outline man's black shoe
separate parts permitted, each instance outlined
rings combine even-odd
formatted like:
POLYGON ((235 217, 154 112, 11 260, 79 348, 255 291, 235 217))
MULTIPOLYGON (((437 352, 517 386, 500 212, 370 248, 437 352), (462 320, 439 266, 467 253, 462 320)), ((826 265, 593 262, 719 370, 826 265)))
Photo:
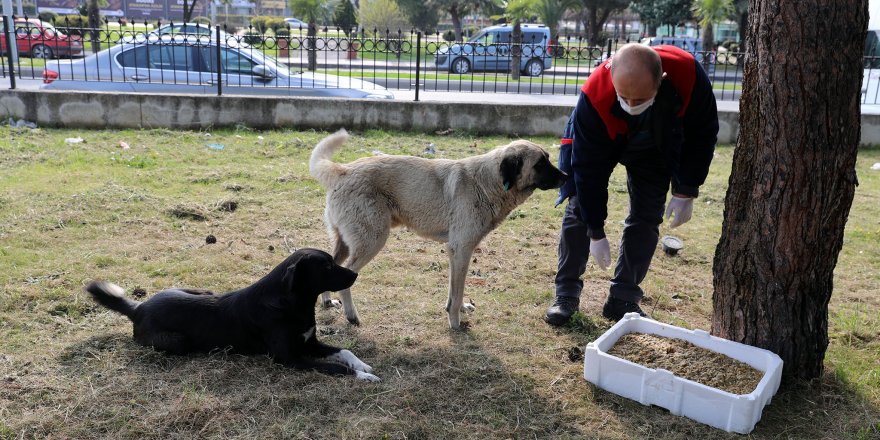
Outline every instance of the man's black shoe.
POLYGON ((605 318, 615 322, 620 320, 627 313, 636 312, 643 317, 647 317, 647 314, 643 312, 638 303, 630 302, 611 297, 609 297, 603 307, 602 314, 605 318))
POLYGON ((554 303, 547 311, 544 319, 549 325, 560 326, 568 322, 570 318, 579 308, 579 298, 575 297, 569 297, 557 296, 554 303))

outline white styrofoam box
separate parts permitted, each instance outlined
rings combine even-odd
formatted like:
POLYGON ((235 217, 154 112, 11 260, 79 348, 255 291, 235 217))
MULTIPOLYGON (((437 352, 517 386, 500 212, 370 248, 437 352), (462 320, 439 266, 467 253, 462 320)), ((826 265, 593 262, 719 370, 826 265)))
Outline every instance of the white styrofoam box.
POLYGON ((702 330, 689 330, 641 317, 636 313, 629 313, 600 337, 586 346, 584 362, 584 378, 600 388, 647 405, 655 405, 668 409, 673 415, 681 415, 728 432, 749 433, 760 419, 764 407, 768 404, 780 385, 783 363, 779 356, 767 350, 715 337, 702 330), (676 376, 667 370, 650 368, 607 354, 621 336, 630 333, 640 333, 651 334, 666 338, 678 338, 692 343, 697 346, 743 362, 764 373, 755 390, 749 394, 737 395, 676 376))

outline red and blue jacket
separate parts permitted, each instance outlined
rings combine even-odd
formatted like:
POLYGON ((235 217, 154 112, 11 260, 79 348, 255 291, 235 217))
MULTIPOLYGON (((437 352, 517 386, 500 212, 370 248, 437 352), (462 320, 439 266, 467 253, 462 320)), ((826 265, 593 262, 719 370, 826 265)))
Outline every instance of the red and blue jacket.
MULTIPOLYGON (((607 217, 608 186, 609 178, 629 140, 627 115, 620 106, 611 79, 610 68, 611 58, 594 70, 585 82, 561 140, 559 168, 572 176, 561 189, 557 205, 569 197, 574 197, 590 237, 596 239, 604 237, 604 223, 607 217)), ((698 189, 705 181, 713 155, 719 127, 715 97, 708 76, 692 54, 673 46, 653 46, 660 56, 665 75, 652 108, 654 142, 665 155, 670 173, 673 193, 694 197, 698 196, 698 189)))

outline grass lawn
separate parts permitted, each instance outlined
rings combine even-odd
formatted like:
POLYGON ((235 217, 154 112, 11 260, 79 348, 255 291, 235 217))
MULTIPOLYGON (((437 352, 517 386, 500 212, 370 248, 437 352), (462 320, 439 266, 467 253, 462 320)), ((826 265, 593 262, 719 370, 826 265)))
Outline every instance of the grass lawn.
MULTIPOLYGON (((278 367, 265 357, 244 357, 222 351, 206 355, 168 356, 133 343, 128 319, 96 306, 81 287, 96 277, 151 294, 170 286, 204 287, 219 292, 249 285, 299 247, 330 248, 323 224, 324 190, 309 175, 307 163, 311 150, 326 132, 227 130, 200 132, 160 130, 31 130, 2 127, 0 135, 0 311, 0 438, 347 438, 440 439, 463 438, 744 439, 606 392, 584 381, 582 360, 568 357, 611 325, 599 316, 611 274, 588 266, 581 312, 568 328, 551 328, 541 319, 552 298, 561 208, 553 208, 556 192, 537 192, 481 243, 467 278, 466 297, 476 304, 468 332, 450 332, 444 310, 448 267, 444 246, 395 229, 382 253, 363 270, 352 292, 363 322, 359 328, 348 325, 339 309, 318 310, 319 334, 326 342, 350 349, 375 369, 381 383, 367 383, 278 367), (69 145, 64 139, 78 137, 85 141, 69 145)), ((831 338, 824 377, 812 383, 784 383, 749 439, 878 439, 880 433, 880 171, 869 170, 880 158, 880 148, 861 150, 857 166, 859 183, 836 271, 829 323, 831 338)), ((713 260, 734 148, 721 145, 691 221, 675 231, 686 246, 676 258, 658 252, 645 282, 645 310, 658 320, 690 328, 710 328, 713 260)), ((459 158, 484 152, 508 138, 373 131, 356 133, 335 159, 345 162, 378 152, 419 155, 432 143, 438 158, 459 158)), ((611 178, 608 232, 610 239, 619 239, 626 208, 625 175, 619 168, 611 178)), ((534 138, 556 155, 556 137, 534 138)))

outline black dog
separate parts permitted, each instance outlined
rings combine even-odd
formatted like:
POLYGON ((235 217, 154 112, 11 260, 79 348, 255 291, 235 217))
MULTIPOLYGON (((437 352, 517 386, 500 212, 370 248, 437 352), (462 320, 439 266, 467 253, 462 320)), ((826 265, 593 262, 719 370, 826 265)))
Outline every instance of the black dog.
POLYGON ((328 253, 314 249, 300 249, 256 283, 246 288, 221 295, 215 295, 208 290, 175 288, 163 290, 143 303, 123 297, 124 289, 111 283, 99 281, 92 282, 85 288, 99 304, 127 316, 133 322, 135 342, 174 354, 202 352, 229 347, 238 354, 268 354, 277 362, 290 367, 315 370, 329 374, 349 374, 363 380, 378 381, 370 366, 361 361, 349 351, 322 344, 316 337, 315 305, 318 296, 325 291, 337 291, 351 287, 358 274, 336 264, 328 253))

